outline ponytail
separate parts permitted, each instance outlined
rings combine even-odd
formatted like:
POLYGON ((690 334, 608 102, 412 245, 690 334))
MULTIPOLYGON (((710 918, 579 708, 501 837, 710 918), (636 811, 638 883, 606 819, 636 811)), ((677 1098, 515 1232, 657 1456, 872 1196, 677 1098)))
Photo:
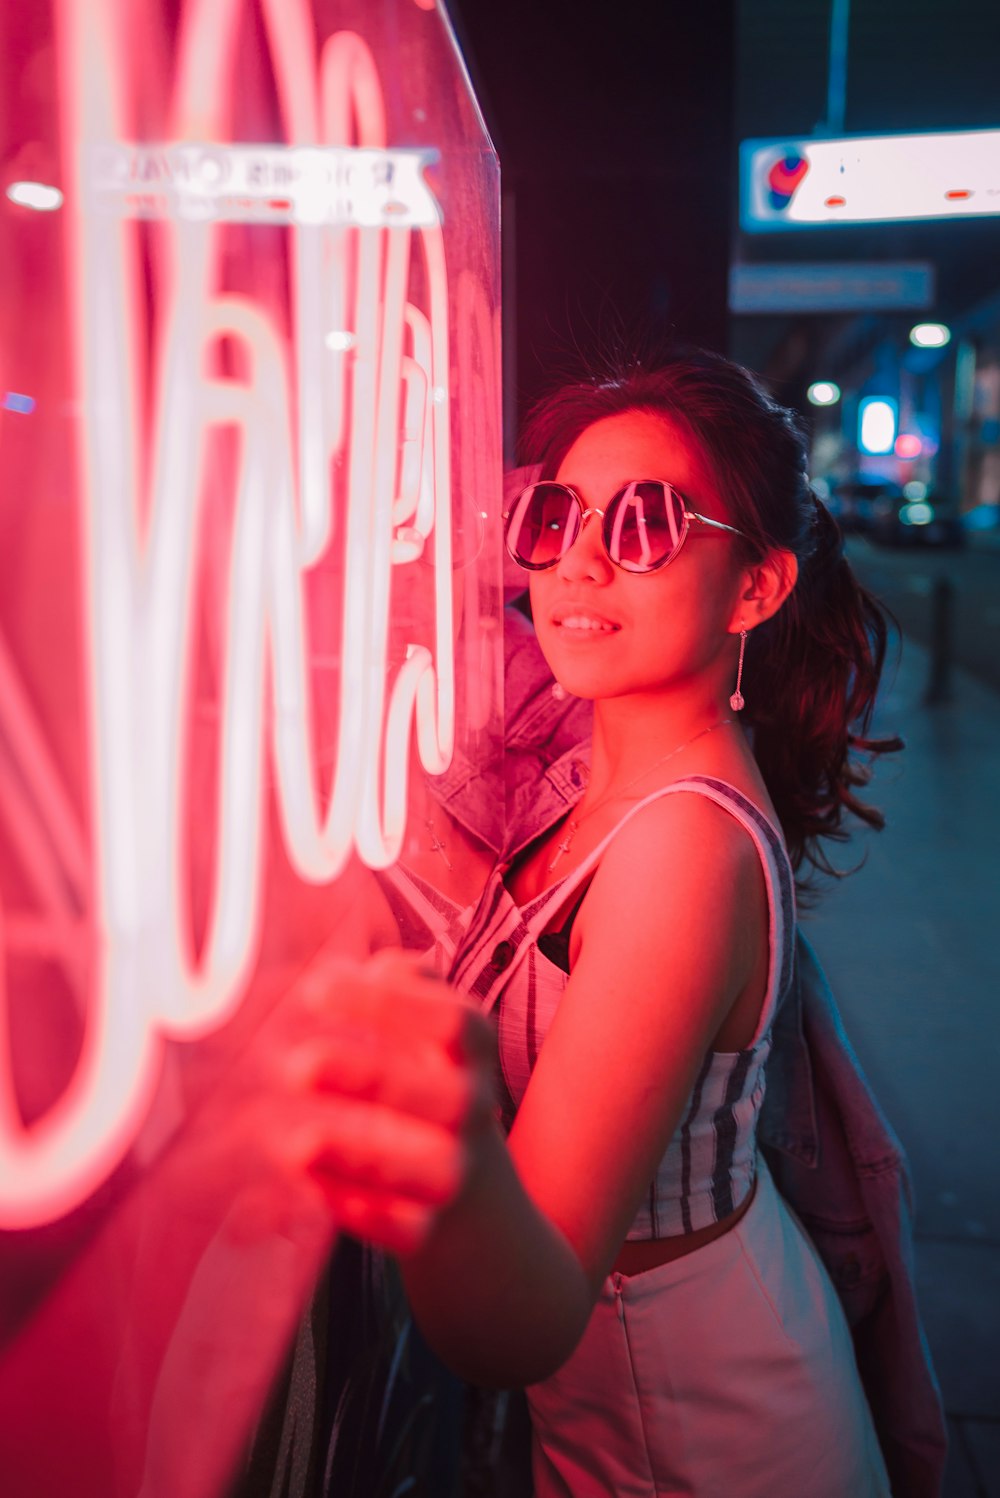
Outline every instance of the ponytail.
POLYGON ((841 876, 828 857, 821 840, 845 841, 850 833, 844 822, 848 812, 879 831, 884 825, 884 815, 855 794, 870 781, 875 757, 904 747, 899 737, 872 738, 870 726, 888 641, 887 615, 879 603, 858 581, 844 555, 840 530, 823 504, 813 497, 813 546, 801 560, 798 582, 783 607, 751 636, 744 669, 747 715, 754 728, 754 752, 783 828, 792 863, 797 873, 805 862, 824 874, 841 876))

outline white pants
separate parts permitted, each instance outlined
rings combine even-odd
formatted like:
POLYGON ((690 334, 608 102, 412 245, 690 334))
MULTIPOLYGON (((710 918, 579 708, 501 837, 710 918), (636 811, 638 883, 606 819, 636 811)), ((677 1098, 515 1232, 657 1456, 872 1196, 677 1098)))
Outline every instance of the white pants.
POLYGON ((610 1275, 578 1349, 554 1376, 526 1390, 532 1419, 535 1498, 658 1498, 691 1494, 698 1498, 887 1498, 890 1488, 856 1366, 849 1332, 836 1293, 809 1239, 778 1193, 761 1159, 755 1198, 735 1229, 681 1259, 634 1276, 610 1275))

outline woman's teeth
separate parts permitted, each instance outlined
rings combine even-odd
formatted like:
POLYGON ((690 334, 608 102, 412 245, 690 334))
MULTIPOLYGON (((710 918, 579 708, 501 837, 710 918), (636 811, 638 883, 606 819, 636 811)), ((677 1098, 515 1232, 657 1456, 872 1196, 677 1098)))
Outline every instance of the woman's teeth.
POLYGON ((619 627, 604 621, 585 616, 568 616, 559 621, 562 628, 566 629, 608 633, 613 632, 619 627))

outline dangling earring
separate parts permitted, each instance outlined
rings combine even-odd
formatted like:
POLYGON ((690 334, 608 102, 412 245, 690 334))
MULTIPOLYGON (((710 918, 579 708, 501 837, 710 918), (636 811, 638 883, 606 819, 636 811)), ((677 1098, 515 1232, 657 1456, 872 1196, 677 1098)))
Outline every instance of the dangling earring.
POLYGON ((745 649, 748 633, 741 620, 740 633, 740 648, 737 677, 735 690, 729 700, 731 709, 737 713, 745 707, 745 700, 741 692, 741 683, 745 649))

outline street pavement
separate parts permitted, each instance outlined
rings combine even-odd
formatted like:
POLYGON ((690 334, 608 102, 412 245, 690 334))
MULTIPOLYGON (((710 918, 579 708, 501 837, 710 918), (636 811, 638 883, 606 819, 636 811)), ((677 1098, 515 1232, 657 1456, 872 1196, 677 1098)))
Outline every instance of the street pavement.
POLYGON ((883 758, 868 793, 888 818, 883 833, 858 835, 840 854, 842 868, 865 858, 860 871, 828 888, 815 911, 804 914, 803 925, 820 954, 863 1066, 909 1155, 916 1187, 918 1288, 926 1328, 946 1405, 951 1443, 944 1498, 1000 1498, 1000 1170, 998 1166, 1000 1022, 1000 695, 960 669, 952 673, 952 700, 929 707, 923 702, 930 666, 927 650, 906 637, 897 670, 888 669, 876 726, 906 738, 905 752, 883 758))

